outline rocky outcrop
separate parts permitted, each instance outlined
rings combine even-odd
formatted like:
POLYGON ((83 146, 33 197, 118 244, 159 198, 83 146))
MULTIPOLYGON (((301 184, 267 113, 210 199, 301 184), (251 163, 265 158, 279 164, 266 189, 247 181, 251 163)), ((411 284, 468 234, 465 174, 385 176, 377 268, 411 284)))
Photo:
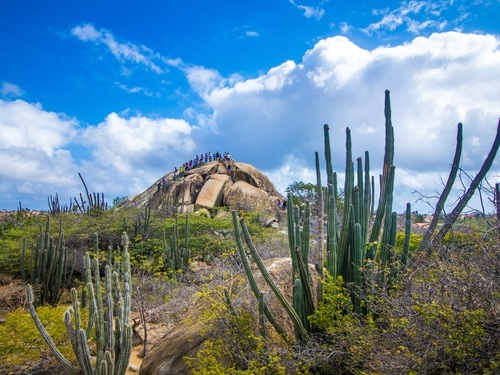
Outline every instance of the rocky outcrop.
MULTIPOLYGON (((200 318, 203 313, 204 309, 211 308, 201 298, 197 303, 190 307, 181 321, 154 346, 145 356, 140 369, 139 375, 179 375, 190 374, 185 363, 184 357, 194 357, 203 346, 204 338, 200 324, 200 318)), ((292 263, 290 258, 277 258, 264 260, 264 265, 280 289, 289 301, 292 301, 293 290, 292 283, 290 279, 292 263)), ((275 318, 285 330, 290 337, 294 338, 294 330, 291 320, 275 296, 270 290, 259 271, 255 270, 254 275, 259 288, 265 293, 265 299, 275 318)), ((318 276, 314 266, 310 263, 309 268, 311 276, 311 289, 316 292, 318 276)), ((235 305, 249 307, 248 301, 234 300, 235 305)), ((252 293, 240 293, 247 296, 252 293)), ((269 326, 270 330, 274 328, 269 326)))
POLYGON ((271 181, 261 172, 250 164, 238 162, 220 160, 207 163, 187 171, 182 176, 175 179, 173 172, 162 177, 144 192, 131 197, 118 207, 143 207, 151 202, 152 208, 158 209, 173 210, 177 207, 178 212, 186 213, 193 212, 202 208, 227 207, 231 209, 240 209, 248 211, 256 211, 275 216, 281 210, 278 206, 278 200, 284 200, 283 196, 277 192, 271 181), (229 172, 230 168, 233 173, 231 178, 229 172))

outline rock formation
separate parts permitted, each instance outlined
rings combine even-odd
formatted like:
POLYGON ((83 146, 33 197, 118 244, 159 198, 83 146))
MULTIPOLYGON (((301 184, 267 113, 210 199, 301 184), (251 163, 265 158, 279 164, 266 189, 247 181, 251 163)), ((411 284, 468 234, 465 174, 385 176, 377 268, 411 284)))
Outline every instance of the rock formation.
POLYGON ((176 206, 179 213, 188 213, 196 211, 202 208, 227 207, 231 209, 250 211, 256 211, 267 214, 274 214, 280 211, 278 200, 283 201, 284 197, 276 191, 275 187, 265 175, 250 164, 224 160, 219 160, 206 163, 184 172, 183 176, 177 176, 174 180, 174 173, 172 172, 162 177, 144 192, 131 197, 118 207, 144 207, 150 201, 153 208, 157 209, 172 210, 176 206), (233 170, 232 179, 228 170, 233 170))

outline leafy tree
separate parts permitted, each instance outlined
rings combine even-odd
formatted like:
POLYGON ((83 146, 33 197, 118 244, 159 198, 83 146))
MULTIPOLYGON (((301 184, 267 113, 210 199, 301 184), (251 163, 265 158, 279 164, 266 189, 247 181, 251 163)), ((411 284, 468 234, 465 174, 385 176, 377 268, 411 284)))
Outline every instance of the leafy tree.
POLYGON ((293 205, 299 205, 302 203, 315 201, 317 198, 316 184, 303 182, 304 181, 299 182, 295 181, 285 189, 285 193, 291 193, 293 196, 293 205))
POLYGON ((112 202, 112 208, 114 208, 118 206, 120 204, 128 199, 128 196, 124 196, 122 197, 118 196, 114 198, 112 202))

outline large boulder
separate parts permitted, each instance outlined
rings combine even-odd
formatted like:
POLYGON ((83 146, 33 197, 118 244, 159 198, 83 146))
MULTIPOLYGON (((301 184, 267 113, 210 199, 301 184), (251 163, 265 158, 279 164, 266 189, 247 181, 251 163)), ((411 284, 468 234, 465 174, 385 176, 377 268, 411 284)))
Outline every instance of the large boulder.
POLYGON ((135 195, 120 204, 118 208, 131 207, 143 207, 150 204, 153 209, 173 210, 176 206, 178 211, 184 213, 193 212, 200 208, 211 208, 225 206, 231 209, 243 209, 247 211, 258 211, 274 216, 279 216, 280 209, 278 205, 278 200, 284 200, 283 196, 277 192, 271 181, 261 172, 250 164, 224 160, 219 160, 206 163, 185 172, 182 177, 178 177, 174 180, 173 172, 169 173, 158 180, 151 186, 143 192, 135 195), (229 168, 234 172, 231 179, 229 173, 229 168))
MULTIPOLYGON (((144 358, 138 375, 179 375, 190 374, 183 357, 194 357, 203 346, 205 340, 200 323, 200 318, 205 310, 210 307, 201 299, 188 309, 184 318, 151 349, 144 358)), ((275 258, 264 261, 264 265, 281 291, 291 304, 293 293, 293 286, 290 278, 292 263, 290 258, 275 258)), ((253 267, 256 281, 260 290, 264 291, 264 298, 275 318, 290 337, 294 338, 294 330, 292 321, 264 280, 260 272, 253 267)), ((309 268, 311 277, 310 284, 312 291, 316 295, 318 276, 314 266, 310 263, 309 268)), ((232 302, 236 306, 249 308, 252 304, 241 300, 252 293, 240 292, 240 297, 232 302)))
POLYGON ((248 184, 258 188, 271 195, 272 196, 276 196, 276 191, 274 186, 268 178, 261 172, 250 164, 239 162, 235 162, 234 165, 236 166, 235 177, 235 181, 239 181, 241 180, 247 182, 248 184))
POLYGON ((270 197, 267 192, 243 180, 241 180, 234 183, 228 190, 224 196, 224 205, 237 210, 254 211, 269 213, 275 213, 279 208, 277 203, 278 197, 270 197))
POLYGON ((195 203, 197 207, 215 207, 222 206, 224 194, 227 186, 230 181, 230 177, 226 174, 215 174, 208 177, 198 195, 195 203))

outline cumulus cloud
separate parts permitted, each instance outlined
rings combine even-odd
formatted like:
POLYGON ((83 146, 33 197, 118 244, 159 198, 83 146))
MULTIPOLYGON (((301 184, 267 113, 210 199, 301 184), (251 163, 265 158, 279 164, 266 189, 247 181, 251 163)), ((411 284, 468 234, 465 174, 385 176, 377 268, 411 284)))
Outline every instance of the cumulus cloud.
MULTIPOLYGON (((16 189, 26 191, 56 191, 48 176, 68 179, 80 170, 96 191, 106 192, 108 196, 131 195, 143 191, 163 175, 201 151, 228 151, 238 160, 250 163, 266 173, 281 191, 294 181, 315 182, 314 152, 319 151, 323 165, 323 124, 329 123, 334 167, 342 180, 345 156, 345 128, 349 127, 353 135, 353 157, 362 156, 369 150, 373 176, 380 173, 384 144, 384 90, 391 90, 393 122, 396 142, 396 209, 402 211, 407 200, 414 204, 418 197, 411 193, 417 190, 431 196, 442 188, 441 179, 446 179, 454 153, 457 123, 464 123, 464 148, 462 166, 471 175, 478 170, 491 146, 500 114, 498 106, 500 79, 497 68, 500 64, 499 40, 496 36, 447 32, 418 38, 398 46, 383 46, 368 51, 341 35, 320 40, 297 61, 285 61, 257 77, 247 78, 234 74, 224 78, 216 69, 189 65, 177 60, 177 66, 185 75, 193 90, 202 100, 202 106, 186 108, 184 119, 157 118, 111 112, 101 123, 81 129, 75 119, 44 110, 39 104, 31 104, 20 100, 9 102, 0 101, 0 175, 6 179, 0 185, 0 192, 16 189), (83 153, 87 156, 76 165, 76 153, 83 153)), ((84 40, 95 41, 105 38, 102 31, 84 27, 76 33, 84 40)), ((490 176, 500 176, 500 164, 496 161, 490 176)), ((67 183, 79 184, 78 178, 67 183)))
POLYGON ((191 127, 186 121, 175 119, 153 119, 145 117, 136 117, 124 118, 114 112, 106 117, 105 121, 94 127, 87 128, 83 133, 84 144, 91 148, 96 162, 100 165, 109 165, 115 168, 119 173, 132 174, 135 170, 160 168, 164 167, 169 155, 178 152, 193 152, 194 144, 190 137, 191 127))
POLYGON ((44 111, 40 104, 31 104, 21 100, 17 100, 12 102, 0 100, 0 149, 8 149, 13 147, 26 148, 30 148, 42 151, 49 156, 53 156, 56 150, 66 145, 77 133, 77 121, 66 117, 65 115, 44 111))
MULTIPOLYGON (((432 34, 429 38, 417 37, 410 43, 394 47, 381 47, 371 50, 363 49, 344 37, 334 37, 321 40, 310 50, 305 53, 301 63, 287 62, 258 77, 228 84, 221 80, 203 93, 206 102, 212 108, 218 131, 229 139, 240 158, 277 175, 289 176, 289 183, 301 172, 288 173, 291 158, 313 162, 314 151, 322 151, 322 124, 329 123, 333 134, 334 159, 338 170, 343 171, 345 126, 352 129, 355 154, 360 156, 368 149, 372 156, 372 163, 375 174, 382 159, 384 136, 383 98, 385 89, 390 89, 392 93, 393 120, 396 136, 396 160, 397 172, 406 177, 400 182, 399 191, 407 195, 419 186, 434 192, 438 187, 437 175, 446 176, 454 153, 457 122, 464 122, 466 151, 464 150, 463 167, 472 173, 478 170, 491 144, 498 120, 498 101, 500 76, 495 73, 500 63, 499 40, 494 36, 449 32, 432 34), (418 174, 418 186, 411 186, 412 176, 418 174)), ((497 162, 493 173, 500 174, 497 162)), ((296 163, 296 168, 301 169, 302 165, 296 163)))
POLYGON ((25 197, 22 203, 39 202, 41 192, 56 192, 56 186, 65 190, 71 187, 73 183, 70 177, 75 169, 73 158, 69 148, 71 142, 78 135, 78 122, 64 115, 44 110, 40 104, 33 104, 20 100, 10 102, 0 100, 0 180, 4 182, 0 183, 0 192, 5 201, 9 201, 9 197, 20 196, 25 197))

